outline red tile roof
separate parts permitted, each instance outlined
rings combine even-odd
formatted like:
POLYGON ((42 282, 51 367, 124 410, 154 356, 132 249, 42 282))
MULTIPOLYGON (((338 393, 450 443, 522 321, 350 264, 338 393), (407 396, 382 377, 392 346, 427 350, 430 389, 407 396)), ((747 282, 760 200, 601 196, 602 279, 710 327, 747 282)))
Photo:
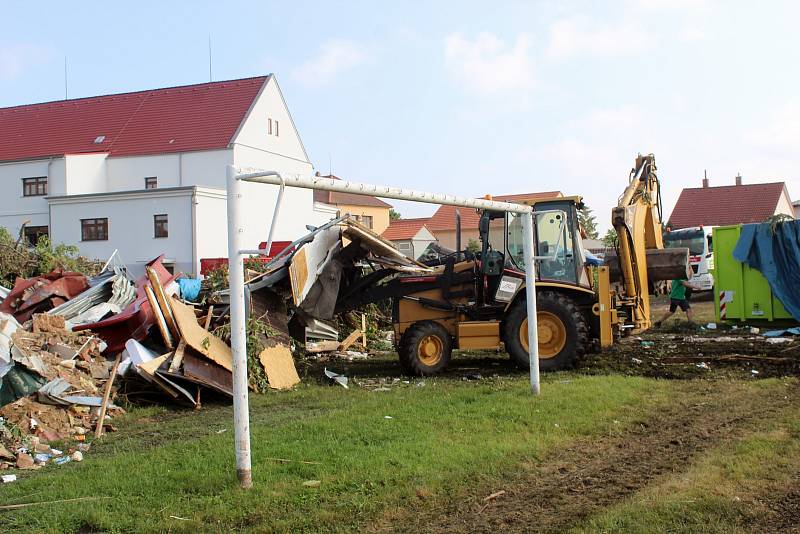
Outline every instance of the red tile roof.
MULTIPOLYGON (((346 205, 365 206, 391 208, 391 205, 373 196, 359 195, 351 193, 347 193, 326 191, 314 190, 314 201, 334 205, 346 205)), ((335 180, 340 180, 340 178, 334 175, 323 175, 317 174, 318 177, 325 178, 331 178, 335 180)))
MULTIPOLYGON (((456 209, 460 210, 461 224, 461 229, 478 229, 480 217, 476 210, 468 208, 457 208, 453 206, 442 205, 438 209, 427 223, 427 227, 433 232, 445 230, 455 230, 456 224, 456 209)), ((493 196, 492 200, 499 201, 516 202, 556 197, 563 196, 560 191, 544 192, 493 196)))
POLYGON ((684 188, 680 195, 668 221, 673 229, 701 226, 709 226, 764 222, 769 217, 774 215, 779 201, 786 188, 784 182, 696 188, 684 188))
POLYGON ((411 219, 402 219, 392 220, 387 228, 381 235, 384 239, 391 240, 409 240, 414 238, 417 234, 426 224, 429 220, 429 218, 413 218, 411 219))
POLYGON ((251 78, 60 101, 4 108, 0 108, 0 161, 12 161, 79 153, 108 153, 112 156, 170 153, 223 148, 228 146, 259 92, 269 76, 251 78), (99 136, 106 136, 99 144, 94 142, 99 136))

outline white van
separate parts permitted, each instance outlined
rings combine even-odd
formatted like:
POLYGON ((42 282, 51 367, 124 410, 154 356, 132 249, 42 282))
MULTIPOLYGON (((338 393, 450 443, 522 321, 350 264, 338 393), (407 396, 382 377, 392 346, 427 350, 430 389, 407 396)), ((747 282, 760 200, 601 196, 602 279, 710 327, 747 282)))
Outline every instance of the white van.
POLYGON ((701 226, 671 231, 664 235, 664 248, 670 248, 687 247, 690 252, 690 264, 693 272, 692 283, 699 286, 701 291, 711 291, 714 286, 714 279, 709 270, 713 269, 713 250, 712 233, 713 227, 705 227, 701 226))

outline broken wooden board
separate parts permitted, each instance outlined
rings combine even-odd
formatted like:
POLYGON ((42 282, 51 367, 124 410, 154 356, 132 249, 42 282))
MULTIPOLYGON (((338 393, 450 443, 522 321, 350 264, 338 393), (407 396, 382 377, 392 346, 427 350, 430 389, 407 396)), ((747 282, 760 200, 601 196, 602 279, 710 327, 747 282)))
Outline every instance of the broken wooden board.
POLYGON ((152 377, 155 373, 155 372, 172 354, 168 353, 138 365, 138 369, 142 371, 148 375, 152 377))
MULTIPOLYGON (((223 341, 209 332, 199 325, 193 308, 173 298, 171 304, 177 325, 183 338, 188 346, 232 373, 232 353, 230 347, 223 341)), ((184 356, 184 363, 187 361, 184 356)))
POLYGON ((176 349, 172 360, 169 367, 169 372, 173 373, 177 372, 181 365, 186 347, 186 343, 184 339, 181 339, 176 349))
POLYGON ((146 267, 147 276, 150 281, 157 302, 163 314, 168 328, 171 334, 176 338, 180 337, 180 333, 176 324, 170 304, 155 270, 150 267, 146 267))
POLYGON ((145 286, 145 292, 157 324, 159 330, 166 347, 169 349, 174 349, 174 344, 172 336, 169 330, 164 317, 154 295, 153 291, 150 286, 145 286))
POLYGON ((233 384, 232 373, 218 365, 214 364, 196 356, 192 353, 187 351, 184 356, 184 378, 198 384, 203 385, 220 392, 233 397, 233 384))
POLYGON ((259 354, 259 359, 264 369, 271 388, 281 390, 290 389, 301 381, 298 374, 289 348, 285 344, 272 347, 266 348, 259 354))
POLYGON ((349 349, 357 340, 363 336, 363 332, 360 330, 354 330, 350 335, 336 348, 340 351, 345 351, 349 349))
POLYGON ((339 346, 339 341, 330 341, 326 340, 324 341, 306 343, 306 352, 311 353, 332 352, 338 350, 339 346))

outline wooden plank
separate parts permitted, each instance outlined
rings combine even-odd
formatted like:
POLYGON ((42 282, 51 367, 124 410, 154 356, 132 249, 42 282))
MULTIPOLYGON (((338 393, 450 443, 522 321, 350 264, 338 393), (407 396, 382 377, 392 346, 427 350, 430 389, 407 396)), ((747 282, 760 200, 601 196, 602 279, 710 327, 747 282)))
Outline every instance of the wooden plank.
POLYGON ((259 359, 265 371, 271 388, 281 390, 290 389, 301 381, 298 374, 290 350, 285 344, 264 349, 259 355, 259 359))
POLYGON ((176 338, 180 338, 180 333, 174 319, 172 310, 169 302, 155 270, 150 267, 146 267, 146 272, 152 286, 154 294, 164 316, 167 325, 172 335, 176 338))
POLYGON ((339 341, 326 341, 323 341, 306 343, 306 351, 310 353, 331 352, 338 350, 339 345, 339 341))
POLYGON ((157 325, 165 344, 168 349, 174 349, 174 344, 173 339, 157 301, 152 289, 150 286, 145 286, 145 290, 147 298, 153 312, 157 325))
POLYGON ((346 351, 355 343, 358 338, 362 336, 362 332, 359 330, 354 330, 338 347, 338 351, 346 351))
POLYGON ((208 310, 205 321, 204 328, 209 331, 211 321, 213 318, 214 305, 211 305, 208 310))
POLYGON ((173 298, 171 303, 177 325, 187 345, 204 356, 232 373, 232 353, 230 347, 223 341, 206 330, 198 324, 193 308, 173 298))
POLYGON ((122 352, 119 352, 117 355, 111 371, 111 374, 105 385, 102 403, 95 431, 95 438, 99 438, 101 436, 105 417, 110 399, 111 391, 117 372, 121 360, 122 352))
POLYGON ((364 348, 365 352, 367 349, 367 338, 366 329, 367 331, 366 322, 366 315, 362 313, 361 317, 361 321, 362 325, 361 329, 362 335, 362 344, 364 348))
POLYGON ((184 374, 185 378, 196 383, 209 387, 215 390, 231 396, 233 395, 233 384, 232 373, 228 371, 220 366, 198 357, 190 352, 186 352, 184 356, 184 374))
POLYGON ((176 349, 173 357, 169 367, 169 372, 173 373, 177 372, 181 365, 183 359, 184 353, 186 347, 186 343, 184 339, 181 339, 176 349))
POLYGON ((137 368, 143 371, 150 376, 154 376, 156 371, 171 355, 171 353, 167 353, 151 360, 138 365, 137 368))

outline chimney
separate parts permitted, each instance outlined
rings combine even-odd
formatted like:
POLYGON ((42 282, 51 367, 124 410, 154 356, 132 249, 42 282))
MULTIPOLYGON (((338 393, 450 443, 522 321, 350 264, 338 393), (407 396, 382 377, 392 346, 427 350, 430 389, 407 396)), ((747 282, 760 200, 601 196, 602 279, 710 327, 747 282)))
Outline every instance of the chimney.
POLYGON ((735 178, 735 185, 737 186, 741 186, 742 184, 742 177, 740 173, 737 173, 736 177, 735 178))
POLYGON ((704 170, 704 177, 702 181, 702 187, 704 188, 708 188, 709 186, 709 180, 707 176, 707 171, 704 170))

